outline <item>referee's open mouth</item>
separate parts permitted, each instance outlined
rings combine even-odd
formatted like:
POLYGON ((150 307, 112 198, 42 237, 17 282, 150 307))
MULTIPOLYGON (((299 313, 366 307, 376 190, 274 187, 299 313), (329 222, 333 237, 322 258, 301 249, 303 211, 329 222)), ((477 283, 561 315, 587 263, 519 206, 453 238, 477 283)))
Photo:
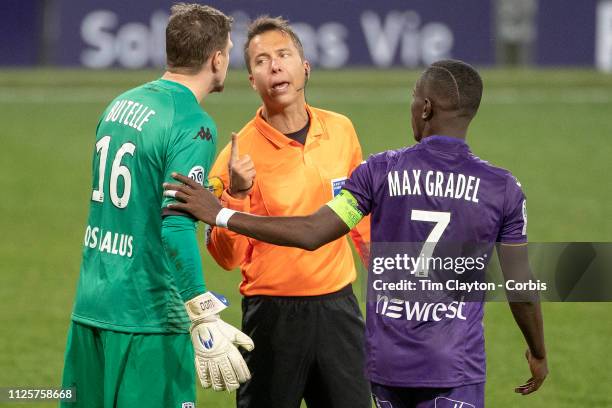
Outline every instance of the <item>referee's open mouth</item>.
POLYGON ((290 83, 287 81, 280 81, 282 82, 277 82, 272 84, 271 88, 272 94, 282 94, 287 92, 289 88, 290 83))

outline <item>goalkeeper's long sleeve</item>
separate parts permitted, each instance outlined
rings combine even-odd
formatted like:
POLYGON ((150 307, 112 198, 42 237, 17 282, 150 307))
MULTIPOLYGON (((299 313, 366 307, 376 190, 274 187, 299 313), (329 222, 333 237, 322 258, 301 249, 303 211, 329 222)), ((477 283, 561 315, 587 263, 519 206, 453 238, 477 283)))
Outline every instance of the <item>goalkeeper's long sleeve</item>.
POLYGON ((189 217, 183 216, 170 215, 163 218, 161 235, 165 251, 174 266, 174 277, 178 290, 183 301, 185 302, 206 291, 200 254, 196 236, 196 231, 197 223, 189 217))

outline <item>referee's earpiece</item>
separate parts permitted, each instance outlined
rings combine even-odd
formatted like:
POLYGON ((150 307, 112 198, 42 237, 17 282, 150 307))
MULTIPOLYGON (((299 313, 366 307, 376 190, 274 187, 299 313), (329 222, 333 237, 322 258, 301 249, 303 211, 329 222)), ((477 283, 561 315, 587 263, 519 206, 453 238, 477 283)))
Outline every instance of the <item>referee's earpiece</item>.
POLYGON ((307 68, 305 68, 305 77, 303 86, 297 89, 297 91, 301 91, 305 89, 306 86, 309 78, 309 69, 307 68))

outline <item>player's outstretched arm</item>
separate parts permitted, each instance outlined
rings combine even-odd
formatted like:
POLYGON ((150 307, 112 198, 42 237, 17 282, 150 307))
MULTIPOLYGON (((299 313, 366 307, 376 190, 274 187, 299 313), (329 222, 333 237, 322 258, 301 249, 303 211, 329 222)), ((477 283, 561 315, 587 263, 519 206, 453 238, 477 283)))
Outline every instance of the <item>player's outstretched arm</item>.
MULTIPOLYGON (((535 392, 540 388, 548 373, 546 353, 544 339, 543 320, 539 300, 531 293, 518 294, 514 293, 510 295, 510 307, 515 320, 521 330, 528 345, 528 348, 525 355, 531 372, 531 377, 523 384, 515 388, 515 392, 525 395, 535 392)), ((527 245, 510 245, 500 244, 497 248, 500 263, 505 280, 512 279, 519 281, 528 281, 531 275, 528 259, 527 245)))
MULTIPOLYGON (((313 250, 346 234, 351 229, 329 207, 323 206, 316 212, 308 216, 290 217, 264 217, 241 213, 236 213, 232 215, 227 227, 231 230, 246 236, 277 245, 297 247, 308 250, 313 250)), ((223 213, 219 214, 223 208, 215 196, 196 182, 187 177, 175 173, 172 177, 184 184, 164 184, 164 195, 174 197, 181 202, 171 204, 169 208, 189 213, 194 217, 210 225, 216 225, 223 224, 223 213)))

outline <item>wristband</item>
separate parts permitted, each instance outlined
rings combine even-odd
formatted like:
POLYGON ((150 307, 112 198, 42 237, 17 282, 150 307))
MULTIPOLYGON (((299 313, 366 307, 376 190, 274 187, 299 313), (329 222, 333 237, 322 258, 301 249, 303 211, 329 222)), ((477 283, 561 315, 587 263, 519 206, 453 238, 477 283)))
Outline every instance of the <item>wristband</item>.
POLYGON ((228 228, 228 222, 231 217, 237 211, 226 208, 222 208, 217 215, 216 218, 215 222, 216 226, 224 228, 228 228))
MULTIPOLYGON (((235 193, 241 193, 246 192, 250 190, 254 187, 254 181, 252 181, 251 185, 247 188, 233 191, 235 193)), ((232 189, 231 185, 230 184, 229 191, 232 192, 232 189)))
POLYGON ((210 317, 219 313, 229 306, 229 301, 223 296, 210 291, 209 291, 192 299, 185 303, 186 310, 191 321, 210 317))

